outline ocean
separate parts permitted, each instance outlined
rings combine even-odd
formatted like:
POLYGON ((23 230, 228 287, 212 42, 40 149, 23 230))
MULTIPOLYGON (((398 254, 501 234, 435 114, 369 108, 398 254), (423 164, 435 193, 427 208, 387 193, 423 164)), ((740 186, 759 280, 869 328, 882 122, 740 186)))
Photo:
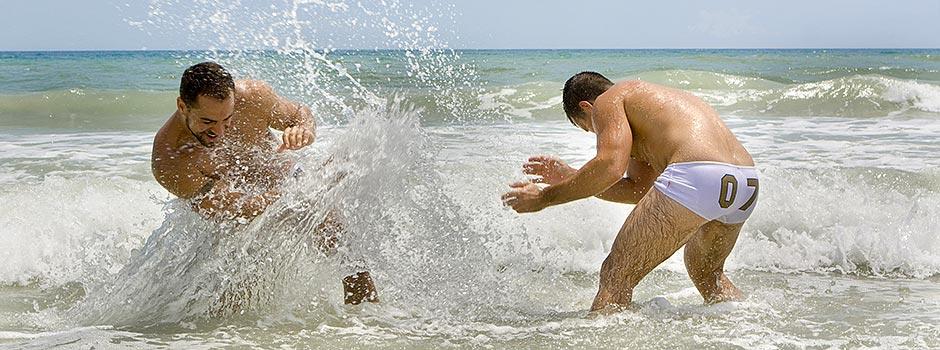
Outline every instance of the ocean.
POLYGON ((916 49, 668 50, 309 50, 303 50, 0 52, 0 347, 21 348, 647 348, 785 348, 940 348, 940 73, 940 50, 916 49), (633 311, 591 318, 586 314, 597 288, 599 268, 631 206, 588 199, 521 216, 502 206, 498 197, 523 176, 520 165, 532 154, 554 154, 579 167, 594 155, 594 137, 569 124, 562 111, 560 94, 564 79, 582 70, 598 71, 613 79, 638 79, 688 90, 713 105, 754 158, 763 180, 761 198, 727 262, 728 275, 746 294, 744 301, 705 305, 686 274, 680 251, 638 285, 633 311), (187 66, 208 59, 220 61, 239 79, 264 79, 279 93, 312 106, 320 127, 316 144, 291 156, 306 166, 309 175, 286 186, 284 197, 263 215, 245 226, 219 225, 204 221, 155 183, 149 165, 153 134, 174 111, 180 75, 187 66), (343 306, 340 278, 352 268, 350 261, 369 266, 383 302, 373 305, 343 306), (340 212, 348 225, 339 254, 327 257, 309 246, 309 228, 330 209, 340 212), (221 294, 250 289, 251 305, 237 312, 214 313, 221 294))

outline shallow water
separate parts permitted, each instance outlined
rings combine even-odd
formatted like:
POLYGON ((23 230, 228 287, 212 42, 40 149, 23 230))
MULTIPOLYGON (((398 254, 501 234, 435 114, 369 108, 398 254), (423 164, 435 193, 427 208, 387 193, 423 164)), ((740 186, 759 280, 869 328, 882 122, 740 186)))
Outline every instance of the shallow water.
MULTIPOLYGON (((427 141, 420 167, 399 173, 383 168, 356 180, 369 186, 370 176, 436 174, 433 178, 418 177, 416 187, 389 187, 379 200, 368 191, 339 194, 336 199, 347 203, 369 198, 379 203, 357 204, 350 209, 382 211, 364 216, 398 225, 384 230, 354 220, 356 248, 369 259, 383 296, 383 304, 360 307, 341 306, 338 278, 343 263, 328 259, 300 266, 288 284, 273 282, 273 302, 243 315, 232 315, 220 320, 195 316, 163 324, 148 314, 89 323, 70 310, 81 309, 90 285, 111 282, 149 235, 173 217, 161 203, 168 198, 147 175, 148 136, 147 132, 56 134, 57 143, 43 143, 22 135, 3 137, 0 147, 19 151, 3 163, 21 172, 3 191, 5 250, 12 252, 2 276, 13 283, 0 291, 4 343, 40 348, 56 344, 143 347, 289 346, 414 347, 466 346, 481 347, 747 347, 849 347, 926 348, 940 346, 940 291, 936 209, 940 206, 936 158, 926 157, 940 146, 916 134, 932 132, 924 119, 773 118, 728 116, 726 120, 756 157, 768 188, 729 260, 729 275, 748 295, 746 301, 705 306, 686 276, 678 253, 642 282, 636 294, 637 310, 614 316, 590 318, 585 314, 596 287, 598 266, 630 207, 590 200, 552 208, 536 215, 518 216, 501 207, 497 198, 507 182, 522 177, 517 165, 527 155, 550 151, 579 165, 591 156, 592 137, 563 122, 530 122, 513 124, 428 126, 417 129, 406 123, 395 132, 427 141), (402 199, 428 191, 436 195, 402 199), (421 206, 444 206, 443 212, 421 206), (446 213, 450 218, 422 217, 446 213), (435 248, 447 254, 426 253, 435 248)), ((304 155, 314 160, 344 142, 397 124, 325 128, 319 146, 304 155)), ((173 295, 179 290, 163 291, 146 276, 128 276, 135 286, 173 295)), ((389 158, 370 158, 371 163, 403 160, 392 152, 389 158)), ((396 149, 390 143, 369 149, 396 149)))

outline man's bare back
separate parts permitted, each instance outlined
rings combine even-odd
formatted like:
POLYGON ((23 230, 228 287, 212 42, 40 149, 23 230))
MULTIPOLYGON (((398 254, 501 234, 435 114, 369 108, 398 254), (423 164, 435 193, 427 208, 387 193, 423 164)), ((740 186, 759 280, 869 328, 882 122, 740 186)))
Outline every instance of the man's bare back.
POLYGON ((713 108, 696 96, 684 91, 637 80, 632 80, 616 84, 597 99, 602 100, 619 99, 632 133, 631 157, 638 161, 647 163, 659 173, 669 164, 692 161, 713 161, 739 165, 753 166, 753 159, 727 127, 713 108))
POLYGON ((656 169, 663 170, 667 164, 691 161, 714 161, 740 165, 753 165, 753 159, 727 127, 713 108, 696 96, 684 91, 641 81, 628 81, 614 86, 611 93, 617 93, 620 88, 625 96, 623 106, 635 138, 632 156, 646 161, 656 169))
POLYGON ((551 185, 543 189, 529 182, 515 183, 503 197, 504 202, 520 213, 538 211, 546 207, 592 196, 605 200, 636 205, 614 242, 610 253, 601 268, 600 288, 591 309, 600 310, 610 306, 627 307, 631 302, 633 289, 646 274, 684 245, 686 265, 691 278, 708 303, 739 298, 741 293, 724 274, 723 266, 743 223, 753 210, 757 198, 758 181, 752 158, 719 117, 716 111, 699 98, 683 91, 640 81, 627 81, 615 85, 597 73, 585 72, 574 76, 566 83, 564 100, 566 113, 572 123, 585 130, 597 134, 597 155, 580 169, 574 169, 555 157, 534 156, 523 166, 526 173, 538 176, 537 181, 551 185))
MULTIPOLYGON (((176 111, 155 135, 152 154, 152 170, 157 181, 172 194, 189 201, 195 210, 212 220, 250 220, 260 214, 280 196, 280 188, 292 165, 281 153, 288 150, 297 150, 312 144, 315 138, 315 121, 308 107, 278 96, 269 85, 259 81, 236 81, 220 66, 210 61, 191 66, 183 75, 176 111), (280 144, 270 129, 283 131, 280 144)), ((375 302, 379 301, 369 273, 364 271, 343 280, 346 304, 357 304, 365 300, 375 302)), ((342 231, 342 225, 330 214, 326 221, 310 234, 325 235, 324 242, 334 243, 336 231, 342 231)), ((325 245, 324 250, 333 250, 325 245)))

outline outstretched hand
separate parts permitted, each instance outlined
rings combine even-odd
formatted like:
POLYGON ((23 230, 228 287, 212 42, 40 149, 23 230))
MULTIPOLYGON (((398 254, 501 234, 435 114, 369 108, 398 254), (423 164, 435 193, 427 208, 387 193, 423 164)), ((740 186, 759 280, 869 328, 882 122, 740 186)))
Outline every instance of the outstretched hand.
POLYGON ((314 135, 312 131, 305 126, 295 126, 293 127, 288 127, 284 129, 282 137, 282 144, 277 150, 277 152, 282 152, 286 150, 297 150, 312 144, 314 140, 314 135))
POLYGON ((538 176, 534 181, 540 183, 544 183, 550 185, 554 185, 575 174, 577 170, 555 156, 540 155, 529 158, 523 166, 523 170, 525 174, 538 176))
POLYGON ((537 212, 547 207, 547 204, 542 196, 542 189, 537 185, 531 182, 525 181, 511 184, 511 190, 501 196, 504 205, 512 207, 516 212, 521 213, 537 212))

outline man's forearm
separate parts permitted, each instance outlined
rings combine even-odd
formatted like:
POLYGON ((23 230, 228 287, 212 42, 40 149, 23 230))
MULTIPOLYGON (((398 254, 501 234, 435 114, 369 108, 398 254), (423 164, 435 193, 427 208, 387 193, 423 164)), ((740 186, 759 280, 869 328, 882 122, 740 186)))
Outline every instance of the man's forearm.
POLYGON ((298 103, 298 114, 296 119, 300 125, 302 125, 312 129, 316 127, 315 118, 314 118, 310 109, 302 104, 298 103))
POLYGON ((585 198, 599 194, 615 183, 623 174, 612 170, 612 161, 595 158, 590 161, 586 164, 575 174, 562 182, 544 189, 542 195, 546 200, 549 206, 561 204, 576 200, 585 198))
POLYGON ((264 212, 268 207, 280 197, 280 193, 274 190, 270 190, 262 194, 253 196, 241 201, 236 208, 237 217, 248 219, 250 220, 264 212))
POLYGON ((316 127, 316 121, 312 114, 311 110, 307 107, 302 104, 298 103, 298 111, 291 126, 292 127, 296 127, 301 126, 307 129, 311 133, 313 138, 316 139, 317 132, 316 127))
POLYGON ((628 204, 635 204, 648 192, 650 188, 643 184, 639 183, 631 178, 627 177, 621 179, 613 185, 604 191, 596 195, 597 198, 607 201, 628 204))
POLYGON ((250 220, 261 214, 267 207, 279 198, 280 194, 276 190, 271 190, 260 195, 248 196, 242 193, 234 192, 227 193, 223 195, 211 198, 206 198, 196 203, 196 206, 203 215, 217 219, 221 218, 236 219, 241 218, 250 220))
POLYGON ((316 125, 315 119, 310 108, 301 103, 282 99, 272 112, 272 118, 269 126, 277 130, 283 131, 288 128, 299 127, 303 127, 314 133, 316 125))

